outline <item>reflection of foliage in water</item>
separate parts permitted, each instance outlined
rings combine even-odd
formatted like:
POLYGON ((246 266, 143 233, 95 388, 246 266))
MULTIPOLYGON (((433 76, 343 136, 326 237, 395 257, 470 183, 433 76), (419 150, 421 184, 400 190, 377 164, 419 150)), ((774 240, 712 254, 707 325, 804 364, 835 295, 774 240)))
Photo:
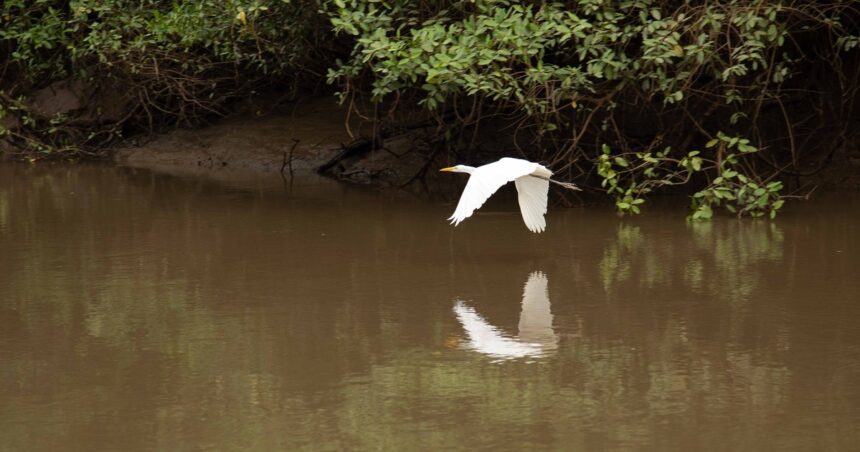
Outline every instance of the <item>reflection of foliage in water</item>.
POLYGON ((604 248, 604 255, 599 265, 602 276, 603 285, 605 290, 609 291, 615 282, 625 281, 630 278, 630 261, 622 257, 637 252, 642 245, 641 233, 638 228, 623 224, 619 224, 615 243, 604 248))
POLYGON ((608 399, 582 402, 586 405, 618 413, 619 419, 605 419, 609 426, 626 420, 630 443, 654 433, 649 424, 655 416, 690 426, 729 410, 739 417, 754 419, 774 415, 785 408, 792 382, 792 371, 782 360, 794 341, 782 307, 766 295, 779 280, 774 280, 771 269, 778 268, 783 258, 783 234, 778 224, 716 220, 710 223, 689 223, 686 230, 646 222, 618 224, 615 234, 607 238, 595 272, 602 285, 587 291, 589 275, 578 275, 576 286, 583 289, 577 299, 606 301, 576 317, 584 329, 563 349, 569 353, 563 361, 574 367, 585 387, 579 395, 609 394, 608 399), (641 410, 641 419, 629 420, 637 410, 641 410), (749 337, 756 337, 757 344, 750 350, 749 337))
POLYGON ((537 365, 514 362, 502 365, 476 365, 471 362, 452 360, 430 365, 420 353, 398 355, 389 362, 373 368, 365 385, 348 385, 343 388, 345 409, 337 417, 342 431, 357 432, 347 440, 361 449, 383 444, 390 448, 404 447, 419 441, 431 449, 459 446, 503 446, 537 441, 577 449, 586 448, 597 438, 609 448, 647 444, 657 445, 667 440, 654 425, 655 419, 669 431, 682 433, 731 411, 739 418, 754 419, 777 414, 783 410, 790 376, 787 370, 752 362, 749 356, 728 356, 725 361, 699 357, 692 363, 672 363, 679 357, 667 346, 665 356, 649 358, 640 351, 631 351, 629 344, 609 346, 584 339, 573 343, 563 360, 537 365), (517 425, 541 426, 542 439, 536 439, 532 430, 517 425), (462 429, 463 419, 469 419, 474 428, 462 429), (732 379, 744 378, 742 385, 732 379), (417 429, 406 428, 415 425, 423 426, 417 429))
MULTIPOLYGON (((657 449, 708 448, 717 439, 728 448, 844 448, 856 434, 852 409, 821 411, 820 406, 853 399, 858 373, 849 365, 855 335, 813 336, 802 309, 767 296, 791 276, 766 271, 783 259, 784 232, 772 224, 715 221, 666 231, 645 221, 621 224, 615 231, 590 233, 577 250, 577 271, 565 281, 566 272, 547 270, 554 321, 560 341, 556 356, 542 361, 494 363, 464 349, 448 349, 442 344, 463 332, 450 313, 450 299, 420 298, 430 283, 394 277, 398 265, 426 265, 427 281, 457 288, 464 281, 437 269, 449 256, 397 261, 383 250, 394 241, 397 254, 419 241, 437 239, 416 233, 406 216, 398 217, 400 229, 377 230, 378 219, 355 220, 327 230, 331 236, 346 232, 357 239, 335 245, 338 259, 314 262, 327 241, 283 243, 277 230, 305 228, 254 197, 203 197, 201 189, 148 179, 109 177, 77 170, 29 174, 25 182, 4 187, 15 215, 0 233, 0 302, 0 397, 0 436, 11 449, 94 447, 125 449, 131 441, 145 449, 404 449, 419 444, 428 449, 462 446, 507 446, 523 443, 581 449, 652 447, 657 449), (761 432, 804 431, 804 418, 791 415, 812 410, 830 430, 822 437, 773 436, 761 432), (829 352, 816 362, 795 353, 811 342, 810 350, 829 352), (827 391, 808 397, 821 381, 826 381, 827 391), (398 233, 416 240, 395 242, 398 233), (285 268, 299 276, 285 279, 285 268)), ((476 300, 493 320, 515 329, 522 280, 530 269, 516 275, 511 320, 499 314, 500 300, 476 300)), ((311 222, 337 224, 341 210, 311 222)), ((850 305, 839 315, 851 319, 850 305)))
POLYGON ((757 221, 743 222, 726 220, 712 224, 694 223, 690 224, 696 249, 695 256, 690 259, 690 266, 696 270, 687 273, 689 284, 696 289, 725 294, 727 299, 738 302, 748 298, 753 291, 755 284, 762 279, 758 277, 750 277, 750 272, 760 271, 767 263, 778 264, 783 256, 783 234, 779 226, 774 223, 757 221), (708 277, 719 272, 719 278, 708 277))
MULTIPOLYGON (((41 170, 36 168, 0 174, 9 184, 0 191, 14 202, 15 219, 0 234, 0 273, 5 277, 0 289, 0 356, 0 393, 13 395, 0 414, 0 437, 12 449, 60 448, 73 444, 123 449, 131 442, 153 449, 196 448, 201 439, 212 439, 210 446, 236 449, 279 447, 258 443, 265 433, 284 429, 286 425, 303 425, 295 417, 304 412, 287 409, 314 404, 315 392, 334 387, 344 374, 365 368, 380 340, 395 342, 388 332, 358 319, 377 316, 365 306, 326 302, 285 310, 275 301, 312 296, 314 288, 293 286, 282 277, 285 253, 256 251, 256 258, 274 260, 251 269, 239 256, 254 248, 259 229, 242 234, 251 218, 268 221, 243 199, 208 199, 197 188, 148 178, 127 178, 117 171, 82 168, 41 170), (219 218, 219 210, 239 209, 248 215, 219 218), (224 221, 219 227, 211 227, 211 219, 224 221), (249 293, 264 299, 248 300, 249 293), (272 287, 253 286, 268 281, 272 287), (315 369, 293 363, 311 363, 315 369), (336 354, 329 348, 336 341, 336 354), (27 408, 35 398, 36 408, 27 408)), ((332 268, 332 281, 340 281, 350 268, 332 268)))
POLYGON ((728 299, 737 301, 748 297, 759 278, 749 276, 750 272, 769 262, 778 262, 782 257, 783 234, 777 224, 766 222, 715 221, 707 223, 690 222, 687 236, 676 236, 671 240, 661 240, 659 231, 642 232, 639 226, 623 223, 618 224, 615 237, 607 242, 599 267, 604 290, 610 292, 619 283, 636 283, 646 289, 669 285, 681 285, 689 290, 706 291, 728 299), (668 273, 669 268, 683 268, 683 279, 668 273))
POLYGON ((8 205, 7 192, 0 190, 0 230, 5 228, 8 222, 8 218, 9 214, 8 209, 8 205))

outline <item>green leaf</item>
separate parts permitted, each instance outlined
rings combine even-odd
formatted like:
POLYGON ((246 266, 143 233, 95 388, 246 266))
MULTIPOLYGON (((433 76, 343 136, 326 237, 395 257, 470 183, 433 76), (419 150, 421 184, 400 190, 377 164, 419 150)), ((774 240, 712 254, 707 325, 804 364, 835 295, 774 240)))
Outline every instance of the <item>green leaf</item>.
POLYGON ((708 220, 712 218, 713 214, 712 210, 710 206, 706 204, 700 206, 693 214, 691 219, 701 221, 704 220, 708 220))
POLYGON ((738 148, 741 152, 746 153, 750 153, 757 152, 757 148, 748 144, 742 143, 738 143, 738 148))
POLYGON ((693 157, 690 162, 692 167, 694 171, 700 171, 702 166, 702 158, 698 157, 693 157))

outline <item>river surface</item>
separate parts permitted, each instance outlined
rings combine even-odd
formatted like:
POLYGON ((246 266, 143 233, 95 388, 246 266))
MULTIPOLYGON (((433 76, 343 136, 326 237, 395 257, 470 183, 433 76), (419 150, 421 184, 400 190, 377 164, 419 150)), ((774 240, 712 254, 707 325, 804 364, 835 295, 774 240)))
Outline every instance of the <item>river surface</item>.
POLYGON ((545 234, 528 233, 511 198, 503 196, 455 229, 446 222, 454 202, 422 201, 314 180, 224 185, 108 166, 0 165, 0 450, 476 450, 857 450, 860 434, 860 198, 840 195, 789 204, 776 221, 739 221, 727 217, 703 224, 687 224, 684 209, 654 208, 638 218, 619 218, 608 208, 552 209, 545 234))

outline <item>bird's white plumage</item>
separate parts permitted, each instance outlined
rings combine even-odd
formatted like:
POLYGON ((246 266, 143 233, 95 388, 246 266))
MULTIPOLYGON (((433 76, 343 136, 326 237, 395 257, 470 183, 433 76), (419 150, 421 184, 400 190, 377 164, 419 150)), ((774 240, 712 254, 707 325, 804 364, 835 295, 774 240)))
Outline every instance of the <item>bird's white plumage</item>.
POLYGON ((518 201, 521 213, 526 226, 530 231, 538 233, 543 231, 546 227, 545 215, 547 211, 547 194, 549 186, 549 180, 529 176, 518 178, 514 181, 518 192, 518 201))
POLYGON ((490 196, 506 183, 514 181, 517 189, 520 208, 526 226, 533 232, 541 232, 546 228, 545 217, 547 209, 548 178, 553 174, 547 168, 537 163, 515 158, 503 158, 497 161, 474 169, 462 194, 454 213, 449 219, 455 226, 472 215, 474 211, 482 206, 490 196))

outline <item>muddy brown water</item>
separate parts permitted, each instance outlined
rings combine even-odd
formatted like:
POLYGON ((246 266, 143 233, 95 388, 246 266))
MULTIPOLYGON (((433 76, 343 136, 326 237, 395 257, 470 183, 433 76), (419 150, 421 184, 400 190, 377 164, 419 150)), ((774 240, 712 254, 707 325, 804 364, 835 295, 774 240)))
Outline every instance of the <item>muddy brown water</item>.
POLYGON ((451 449, 856 450, 860 435, 860 199, 846 195, 793 204, 775 222, 719 219, 707 224, 687 224, 684 210, 654 209, 639 218, 621 219, 601 208, 551 210, 545 234, 530 234, 505 198, 455 229, 443 221, 454 206, 345 187, 323 180, 301 180, 282 188, 280 182, 226 186, 116 167, 0 165, 0 450, 430 450, 451 449))

